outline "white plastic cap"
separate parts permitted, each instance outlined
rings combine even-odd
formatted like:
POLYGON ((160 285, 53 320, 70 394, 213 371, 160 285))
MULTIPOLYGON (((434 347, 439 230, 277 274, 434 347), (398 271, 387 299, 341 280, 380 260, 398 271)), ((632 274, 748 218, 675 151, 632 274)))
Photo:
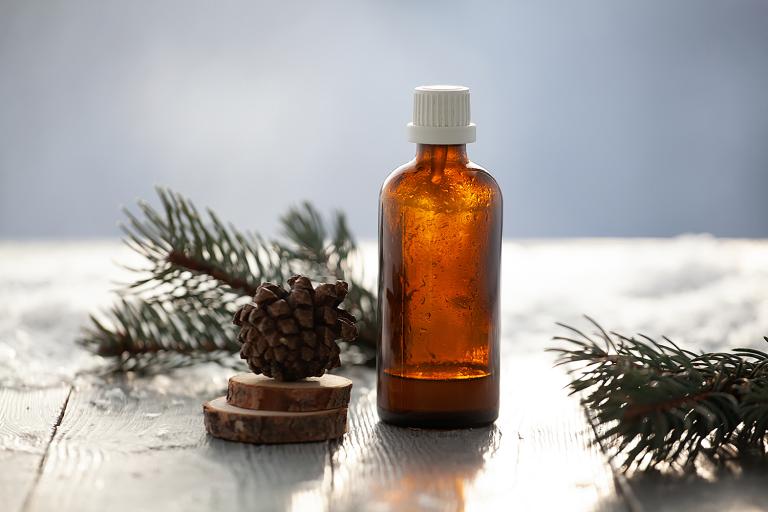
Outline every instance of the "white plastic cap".
POLYGON ((413 121, 407 125, 409 141, 422 144, 429 144, 450 145, 470 143, 476 141, 476 125, 470 122, 470 95, 469 88, 463 86, 447 85, 418 86, 414 91, 413 121))

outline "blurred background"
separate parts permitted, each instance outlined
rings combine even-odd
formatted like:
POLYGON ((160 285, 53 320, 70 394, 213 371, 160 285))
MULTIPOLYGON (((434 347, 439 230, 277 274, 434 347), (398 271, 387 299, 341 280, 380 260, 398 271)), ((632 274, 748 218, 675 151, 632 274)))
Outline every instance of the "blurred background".
POLYGON ((661 236, 705 232, 728 237, 768 237, 768 3, 764 0, 617 0, 476 2, 334 1, 313 2, 203 1, 0 1, 0 239, 116 237, 120 205, 132 205, 137 198, 154 199, 153 185, 169 185, 242 227, 273 233, 279 216, 290 204, 308 198, 323 210, 344 209, 350 216, 353 231, 361 238, 375 238, 378 186, 391 170, 414 155, 403 128, 410 118, 412 87, 429 83, 457 83, 470 86, 479 141, 469 149, 472 159, 490 169, 504 188, 506 237, 661 236))

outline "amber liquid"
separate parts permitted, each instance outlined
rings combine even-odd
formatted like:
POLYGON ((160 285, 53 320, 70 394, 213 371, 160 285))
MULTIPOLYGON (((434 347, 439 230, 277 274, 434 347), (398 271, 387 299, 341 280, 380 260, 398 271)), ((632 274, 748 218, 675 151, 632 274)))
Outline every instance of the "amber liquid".
POLYGON ((468 161, 465 146, 420 145, 415 159, 392 173, 382 186, 380 208, 380 262, 379 287, 380 339, 378 349, 378 410, 382 420, 400 425, 451 428, 493 423, 498 414, 499 384, 499 284, 502 214, 501 193, 494 179, 485 170, 468 161))

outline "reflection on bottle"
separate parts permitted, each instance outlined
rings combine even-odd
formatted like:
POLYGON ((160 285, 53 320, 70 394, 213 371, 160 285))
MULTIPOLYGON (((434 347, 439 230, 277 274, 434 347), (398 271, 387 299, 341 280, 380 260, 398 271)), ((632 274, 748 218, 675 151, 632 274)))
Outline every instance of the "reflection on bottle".
POLYGON ((456 428, 488 425, 497 419, 499 407, 499 289, 502 224, 502 195, 498 184, 486 170, 470 161, 466 145, 475 141, 475 125, 470 122, 469 91, 465 86, 421 86, 414 92, 414 119, 409 125, 410 140, 417 143, 416 158, 393 171, 383 184, 380 194, 379 225, 379 292, 378 296, 380 339, 378 346, 378 415, 384 422, 410 427, 456 428))

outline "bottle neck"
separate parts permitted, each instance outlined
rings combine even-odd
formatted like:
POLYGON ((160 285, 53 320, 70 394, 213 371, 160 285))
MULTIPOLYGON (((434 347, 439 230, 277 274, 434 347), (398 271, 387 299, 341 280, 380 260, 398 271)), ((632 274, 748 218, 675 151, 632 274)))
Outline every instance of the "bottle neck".
POLYGON ((433 163, 437 162, 446 163, 453 163, 466 164, 470 162, 467 154, 466 144, 454 145, 445 145, 417 144, 416 153, 416 163, 433 163))

